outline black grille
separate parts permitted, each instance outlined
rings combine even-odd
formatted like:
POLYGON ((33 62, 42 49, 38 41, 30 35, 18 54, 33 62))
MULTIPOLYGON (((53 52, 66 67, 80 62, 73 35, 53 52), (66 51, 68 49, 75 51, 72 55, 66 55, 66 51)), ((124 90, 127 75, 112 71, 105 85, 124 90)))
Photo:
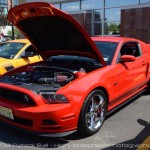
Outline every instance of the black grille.
POLYGON ((0 117, 7 119, 9 121, 13 122, 17 124, 20 124, 25 126, 32 127, 33 125, 33 121, 28 119, 25 119, 17 117, 14 116, 14 120, 12 120, 0 115, 0 117))
POLYGON ((20 92, 7 89, 3 88, 0 88, 0 97, 8 100, 17 102, 22 104, 26 104, 31 106, 35 106, 35 104, 31 98, 26 94, 20 92))
POLYGON ((15 117, 13 121, 14 122, 18 124, 19 124, 31 127, 33 126, 33 121, 28 119, 18 118, 20 117, 15 117))

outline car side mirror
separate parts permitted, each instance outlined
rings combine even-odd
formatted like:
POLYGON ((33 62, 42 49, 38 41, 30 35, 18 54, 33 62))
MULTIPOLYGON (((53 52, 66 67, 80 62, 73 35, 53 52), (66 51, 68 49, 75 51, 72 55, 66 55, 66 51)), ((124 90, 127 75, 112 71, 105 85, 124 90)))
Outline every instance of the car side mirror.
POLYGON ((32 57, 34 56, 34 52, 25 52, 25 54, 21 56, 21 58, 25 58, 32 57))
POLYGON ((135 56, 131 55, 122 55, 120 59, 120 62, 130 62, 135 61, 135 56))

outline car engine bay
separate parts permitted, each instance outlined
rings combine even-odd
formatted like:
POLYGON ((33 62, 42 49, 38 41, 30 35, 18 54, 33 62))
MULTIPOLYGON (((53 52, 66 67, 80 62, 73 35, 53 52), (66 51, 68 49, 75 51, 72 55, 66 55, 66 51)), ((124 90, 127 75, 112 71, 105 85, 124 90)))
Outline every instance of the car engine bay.
POLYGON ((20 87, 39 93, 42 91, 46 91, 48 90, 52 91, 56 91, 63 86, 78 78, 83 76, 87 73, 95 70, 101 67, 101 64, 97 63, 95 60, 81 57, 80 58, 76 57, 62 56, 60 57, 53 57, 51 58, 47 61, 39 63, 38 64, 33 66, 29 65, 27 66, 25 71, 22 71, 14 74, 10 76, 5 76, 0 79, 0 83, 4 83, 17 86, 20 87))

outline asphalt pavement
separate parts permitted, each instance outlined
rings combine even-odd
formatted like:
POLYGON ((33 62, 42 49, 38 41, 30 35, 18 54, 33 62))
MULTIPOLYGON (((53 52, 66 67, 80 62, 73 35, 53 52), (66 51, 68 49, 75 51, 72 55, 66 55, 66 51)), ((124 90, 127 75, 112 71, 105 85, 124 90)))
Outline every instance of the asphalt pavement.
POLYGON ((150 149, 150 95, 144 94, 141 96, 136 98, 125 106, 118 110, 114 113, 107 117, 107 118, 99 132, 93 136, 87 137, 82 136, 77 133, 75 133, 69 136, 62 138, 39 137, 27 134, 17 131, 5 126, 0 124, 0 150, 10 149, 13 150, 21 149, 22 150, 45 150, 49 149, 56 150, 115 150, 119 149, 124 150, 141 150, 145 149, 146 150, 150 149))

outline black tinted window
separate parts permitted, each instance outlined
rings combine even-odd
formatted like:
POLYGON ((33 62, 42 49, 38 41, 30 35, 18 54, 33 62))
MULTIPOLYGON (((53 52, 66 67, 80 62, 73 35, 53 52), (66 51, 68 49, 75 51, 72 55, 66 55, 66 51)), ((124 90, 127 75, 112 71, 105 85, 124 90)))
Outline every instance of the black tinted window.
POLYGON ((108 42, 96 41, 95 43, 102 55, 104 60, 105 60, 108 65, 111 64, 113 57, 117 47, 118 43, 114 42, 108 42))
POLYGON ((125 43, 122 47, 120 52, 122 57, 122 55, 132 55, 136 57, 140 56, 141 55, 138 44, 137 42, 127 42, 129 43, 125 43))
POLYGON ((21 55, 21 56, 25 55, 26 51, 28 53, 29 52, 33 52, 34 55, 38 55, 37 51, 31 44, 30 46, 26 48, 26 49, 21 55))

